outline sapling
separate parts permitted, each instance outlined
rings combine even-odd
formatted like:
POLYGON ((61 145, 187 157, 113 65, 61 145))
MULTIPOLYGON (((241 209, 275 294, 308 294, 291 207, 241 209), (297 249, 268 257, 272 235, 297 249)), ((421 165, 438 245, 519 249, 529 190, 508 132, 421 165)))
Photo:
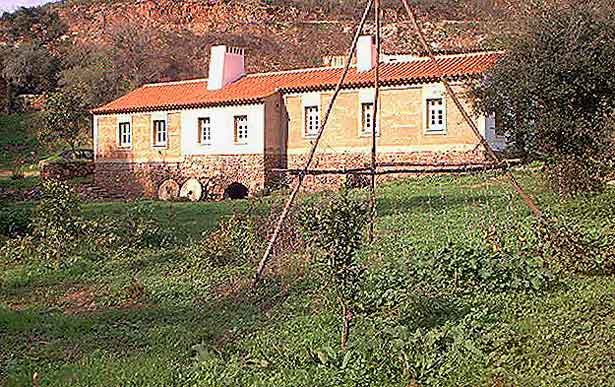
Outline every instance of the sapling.
POLYGON ((301 213, 300 220, 304 231, 315 249, 318 262, 323 274, 331 280, 341 309, 342 324, 341 347, 346 349, 360 286, 360 282, 364 269, 357 260, 357 255, 364 243, 365 237, 365 229, 368 219, 368 207, 364 202, 350 198, 348 190, 342 190, 338 196, 325 205, 320 204, 307 209, 301 213))

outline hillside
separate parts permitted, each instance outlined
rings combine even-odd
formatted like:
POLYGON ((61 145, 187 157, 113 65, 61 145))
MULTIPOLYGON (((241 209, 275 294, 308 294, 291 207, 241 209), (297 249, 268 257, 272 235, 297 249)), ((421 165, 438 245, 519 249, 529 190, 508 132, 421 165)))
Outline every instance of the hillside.
MULTIPOLYGON (((71 43, 83 43, 107 46, 116 44, 116 31, 127 26, 153 31, 163 31, 181 34, 184 38, 176 43, 190 47, 197 46, 201 53, 200 58, 193 59, 195 64, 194 76, 204 75, 210 45, 220 43, 241 46, 248 49, 248 71, 275 70, 320 65, 323 56, 345 53, 351 39, 353 29, 362 7, 351 2, 338 1, 342 6, 331 7, 332 1, 285 1, 263 0, 238 1, 194 0, 138 0, 134 1, 110 0, 83 0, 57 3, 47 6, 56 10, 68 28, 68 38, 71 43)), ((446 50, 480 46, 485 40, 485 23, 480 21, 483 16, 492 15, 498 2, 493 0, 476 0, 471 2, 447 1, 437 2, 424 0, 418 2, 426 28, 434 40, 436 48, 446 50)), ((384 30, 384 51, 392 53, 417 51, 417 43, 399 5, 394 1, 385 1, 384 30)), ((371 23, 367 29, 370 33, 374 28, 371 23)))

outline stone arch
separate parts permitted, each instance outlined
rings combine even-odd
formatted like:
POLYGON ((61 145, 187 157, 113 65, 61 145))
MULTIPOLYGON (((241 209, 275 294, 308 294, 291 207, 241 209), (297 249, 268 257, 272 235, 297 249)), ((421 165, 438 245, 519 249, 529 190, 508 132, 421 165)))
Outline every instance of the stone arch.
POLYGON ((249 188, 243 184, 238 182, 233 182, 224 189, 224 193, 223 195, 224 199, 229 199, 234 200, 247 198, 249 194, 249 188))

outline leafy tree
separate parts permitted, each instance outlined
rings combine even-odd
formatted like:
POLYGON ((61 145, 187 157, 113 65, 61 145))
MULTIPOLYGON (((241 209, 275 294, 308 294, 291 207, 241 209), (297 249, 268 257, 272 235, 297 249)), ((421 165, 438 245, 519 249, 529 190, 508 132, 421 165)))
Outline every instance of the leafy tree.
POLYGON ((614 127, 612 121, 615 105, 615 16, 601 4, 573 3, 540 5, 527 12, 523 20, 507 39, 507 53, 475 89, 479 110, 485 113, 495 112, 500 121, 499 125, 510 134, 517 146, 546 161, 551 181, 556 189, 563 194, 600 190, 604 184, 604 177, 613 158, 613 141, 614 127))
POLYGON ((85 107, 90 108, 96 107, 118 97, 128 90, 128 83, 113 62, 113 50, 102 47, 80 45, 77 49, 70 50, 64 55, 64 69, 60 74, 59 85, 64 92, 78 97, 85 107))
POLYGON ((52 90, 57 86, 57 77, 60 63, 51 53, 46 47, 35 44, 22 44, 17 46, 5 49, 2 62, 2 77, 6 79, 17 92, 40 93, 52 90))
POLYGON ((89 130, 90 125, 89 114, 84 108, 80 100, 75 96, 67 93, 59 92, 54 92, 47 96, 41 116, 41 138, 48 141, 57 142, 63 142, 74 151, 89 130))
POLYGON ((46 7, 22 7, 14 12, 5 14, 0 18, 1 28, 0 32, 5 34, 12 42, 28 42, 46 45, 57 40, 65 34, 67 30, 67 26, 63 23, 56 12, 46 7))
POLYGON ((124 76, 130 87, 136 87, 146 83, 189 78, 202 75, 207 67, 198 65, 199 59, 203 57, 203 48, 196 43, 200 41, 189 31, 176 32, 159 30, 155 30, 136 23, 127 23, 110 27, 110 34, 113 44, 112 63, 115 69, 124 76))

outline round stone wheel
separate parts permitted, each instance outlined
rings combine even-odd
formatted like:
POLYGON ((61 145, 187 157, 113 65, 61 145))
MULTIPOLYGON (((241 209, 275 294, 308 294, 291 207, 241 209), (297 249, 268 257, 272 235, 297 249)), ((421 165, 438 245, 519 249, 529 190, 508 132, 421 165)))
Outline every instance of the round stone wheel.
POLYGON ((200 201, 203 195, 203 189, 202 185, 199 180, 195 179, 190 179, 185 182, 181 188, 180 193, 180 198, 186 198, 191 201, 194 202, 200 201))
POLYGON ((158 192, 158 196, 160 200, 167 201, 176 200, 179 196, 180 191, 180 187, 178 183, 174 180, 170 179, 163 182, 160 186, 158 192))

